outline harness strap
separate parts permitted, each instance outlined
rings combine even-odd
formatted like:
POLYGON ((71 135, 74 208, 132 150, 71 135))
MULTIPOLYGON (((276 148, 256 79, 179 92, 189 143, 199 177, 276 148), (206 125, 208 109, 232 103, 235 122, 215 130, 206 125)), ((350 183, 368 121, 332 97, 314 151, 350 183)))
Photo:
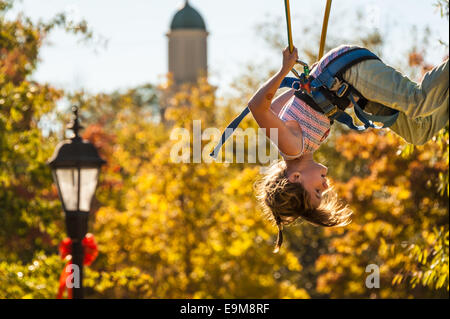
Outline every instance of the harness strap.
POLYGON ((334 119, 339 122, 346 125, 351 129, 359 131, 363 131, 370 127, 372 128, 379 129, 390 127, 394 124, 398 117, 399 113, 395 112, 394 114, 385 116, 373 115, 364 112, 360 105, 355 101, 353 94, 349 94, 349 98, 350 98, 354 106, 354 111, 359 120, 365 125, 361 126, 357 126, 354 122, 352 117, 347 113, 343 111, 337 109, 335 113, 329 119, 334 119), (379 127, 372 122, 381 122, 385 125, 379 127))
MULTIPOLYGON (((342 74, 350 67, 361 61, 371 59, 379 59, 375 54, 364 48, 355 48, 340 55, 328 63, 319 75, 311 81, 312 92, 313 98, 326 115, 346 125, 352 129, 360 130, 361 126, 356 126, 349 118, 349 116, 343 115, 345 108, 341 98, 336 97, 328 91, 333 87, 337 79, 342 80, 342 74)), ((395 112, 394 114, 385 116, 368 114, 355 102, 354 95, 357 91, 352 88, 348 89, 348 84, 344 82, 346 86, 344 91, 337 94, 345 95, 353 102, 355 114, 364 124, 365 129, 370 127, 378 129, 390 127, 394 124, 398 117, 399 113, 395 112), (376 126, 372 122, 382 122, 384 126, 376 126)))
POLYGON ((290 77, 285 77, 282 81, 279 87, 280 88, 286 88, 284 87, 292 88, 296 90, 300 89, 300 81, 298 78, 290 77))
POLYGON ((354 105, 354 109, 355 113, 360 120, 364 123, 370 127, 378 129, 387 128, 393 125, 396 121, 399 115, 399 111, 395 111, 392 115, 372 115, 367 113, 363 111, 359 105, 355 102, 354 97, 351 93, 349 96, 351 100, 354 105), (373 124, 373 122, 382 122, 384 126, 378 126, 373 124))
POLYGON ((355 125, 352 117, 347 113, 342 111, 338 111, 335 117, 335 120, 341 123, 346 125, 351 129, 359 131, 363 131, 367 129, 366 128, 365 126, 359 126, 355 125))
POLYGON ((311 84, 312 88, 317 88, 323 86, 329 89, 333 86, 336 76, 341 75, 347 69, 353 65, 363 60, 374 59, 379 59, 375 54, 366 49, 362 48, 356 48, 348 51, 337 57, 329 62, 318 77, 312 80, 311 84))
POLYGON ((220 140, 214 149, 209 155, 215 159, 216 160, 221 148, 228 138, 231 136, 242 121, 247 115, 250 111, 248 107, 248 105, 227 127, 223 133, 220 140))
POLYGON ((302 100, 312 108, 316 111, 322 114, 324 114, 323 110, 319 107, 312 97, 306 93, 300 90, 294 93, 294 95, 298 98, 302 100))

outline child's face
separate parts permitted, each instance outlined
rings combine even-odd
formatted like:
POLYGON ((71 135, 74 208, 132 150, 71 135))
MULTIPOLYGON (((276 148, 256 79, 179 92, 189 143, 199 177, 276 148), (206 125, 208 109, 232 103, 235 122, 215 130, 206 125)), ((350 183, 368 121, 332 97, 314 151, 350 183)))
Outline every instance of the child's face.
POLYGON ((292 182, 297 182, 301 183, 310 196, 311 204, 316 208, 319 206, 322 200, 322 194, 328 187, 326 176, 328 171, 327 167, 312 160, 299 163, 299 164, 296 170, 289 174, 288 179, 292 182))

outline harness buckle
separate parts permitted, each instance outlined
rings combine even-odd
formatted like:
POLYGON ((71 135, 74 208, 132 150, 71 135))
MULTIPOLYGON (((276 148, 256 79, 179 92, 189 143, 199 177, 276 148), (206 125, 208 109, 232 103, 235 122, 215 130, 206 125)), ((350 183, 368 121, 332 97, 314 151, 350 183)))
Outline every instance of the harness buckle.
POLYGON ((336 92, 337 93, 335 93, 338 98, 342 98, 347 92, 349 88, 349 84, 348 84, 345 82, 343 82, 336 92))
POLYGON ((338 112, 338 109, 335 105, 334 108, 329 111, 326 113, 324 114, 328 117, 331 117, 332 116, 338 112))

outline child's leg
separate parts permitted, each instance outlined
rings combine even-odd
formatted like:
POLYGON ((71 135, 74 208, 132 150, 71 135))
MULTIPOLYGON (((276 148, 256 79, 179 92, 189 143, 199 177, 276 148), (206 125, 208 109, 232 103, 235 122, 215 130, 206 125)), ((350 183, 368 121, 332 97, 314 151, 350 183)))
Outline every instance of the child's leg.
MULTIPOLYGON (((449 109, 447 104, 437 109, 433 114, 426 117, 421 117, 414 119, 407 117, 405 113, 400 112, 397 121, 389 128, 406 140, 406 142, 417 145, 425 144, 428 141, 442 129, 449 122, 449 109)), ((364 110, 375 115, 389 115, 392 110, 380 104, 373 102, 369 102, 364 110)))
POLYGON ((411 118, 424 117, 429 115, 445 106, 448 108, 449 98, 449 65, 448 60, 425 74, 421 84, 412 81, 398 71, 378 60, 372 60, 364 61, 356 65, 345 72, 343 76, 344 80, 353 86, 368 100, 379 103, 402 112, 411 118))

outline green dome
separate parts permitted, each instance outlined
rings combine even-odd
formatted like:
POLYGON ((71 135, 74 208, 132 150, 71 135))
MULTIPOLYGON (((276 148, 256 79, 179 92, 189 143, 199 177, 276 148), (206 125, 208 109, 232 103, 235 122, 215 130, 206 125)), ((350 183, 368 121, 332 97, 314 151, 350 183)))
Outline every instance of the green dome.
POLYGON ((206 30, 205 22, 199 13, 195 9, 190 6, 188 1, 186 1, 183 7, 175 14, 171 24, 171 30, 180 29, 195 29, 206 30))

